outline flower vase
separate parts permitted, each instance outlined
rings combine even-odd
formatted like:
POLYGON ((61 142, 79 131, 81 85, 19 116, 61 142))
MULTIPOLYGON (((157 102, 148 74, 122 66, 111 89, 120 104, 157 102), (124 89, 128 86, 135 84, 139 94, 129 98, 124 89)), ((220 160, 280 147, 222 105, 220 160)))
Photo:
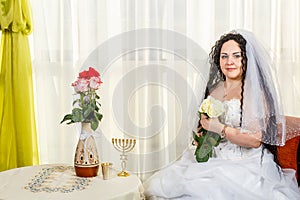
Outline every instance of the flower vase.
POLYGON ((91 128, 91 124, 89 123, 82 123, 81 126, 81 131, 79 140, 76 149, 74 161, 74 164, 76 175, 80 177, 94 177, 98 175, 99 165, 99 158, 97 149, 97 145, 95 139, 95 133, 91 128))

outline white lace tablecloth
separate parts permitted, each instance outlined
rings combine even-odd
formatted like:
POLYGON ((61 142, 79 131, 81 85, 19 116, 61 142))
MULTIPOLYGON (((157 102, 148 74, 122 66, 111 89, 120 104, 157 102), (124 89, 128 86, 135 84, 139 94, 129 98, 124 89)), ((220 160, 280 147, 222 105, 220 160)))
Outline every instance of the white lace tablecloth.
POLYGON ((111 179, 107 180, 103 180, 101 176, 90 178, 82 178, 75 176, 75 172, 73 166, 63 165, 42 165, 40 166, 33 166, 14 169, 5 171, 0 173, 0 200, 53 200, 81 200, 86 199, 95 200, 99 199, 103 200, 107 199, 118 200, 134 200, 143 199, 143 188, 140 179, 135 175, 131 175, 128 177, 119 177, 113 174, 111 179))

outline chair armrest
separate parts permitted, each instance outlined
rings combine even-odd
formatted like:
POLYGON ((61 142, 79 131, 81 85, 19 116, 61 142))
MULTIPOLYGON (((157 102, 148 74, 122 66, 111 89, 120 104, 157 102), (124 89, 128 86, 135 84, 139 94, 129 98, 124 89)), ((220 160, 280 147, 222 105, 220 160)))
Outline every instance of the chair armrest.
POLYGON ((300 136, 296 136, 298 137, 295 137, 286 141, 285 145, 281 147, 278 147, 278 156, 279 162, 282 168, 291 168, 296 170, 296 177, 298 180, 298 169, 299 171, 297 164, 298 166, 297 158, 298 148, 300 137, 300 136))

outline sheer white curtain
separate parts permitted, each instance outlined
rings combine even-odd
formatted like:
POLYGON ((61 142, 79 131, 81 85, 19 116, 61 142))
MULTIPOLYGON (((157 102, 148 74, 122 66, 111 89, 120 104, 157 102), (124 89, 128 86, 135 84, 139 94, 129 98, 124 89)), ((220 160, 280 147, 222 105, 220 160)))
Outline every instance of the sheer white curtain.
POLYGON ((128 170, 139 174, 143 178, 154 171, 176 160, 191 141, 191 132, 197 123, 196 110, 205 86, 205 68, 207 64, 204 59, 217 38, 222 34, 234 29, 243 28, 253 31, 271 52, 278 65, 278 76, 285 102, 284 106, 287 114, 300 117, 299 104, 300 61, 299 20, 300 6, 297 0, 278 1, 270 0, 263 1, 257 0, 174 1, 170 0, 85 0, 32 0, 34 25, 33 44, 34 54, 33 58, 37 108, 37 117, 41 163, 72 163, 74 151, 78 138, 78 125, 58 124, 63 116, 71 111, 73 90, 71 85, 80 70, 91 65, 98 69, 102 75, 103 83, 100 93, 104 118, 98 130, 100 137, 97 139, 101 161, 112 161, 115 167, 119 168, 119 154, 111 144, 111 137, 137 138, 137 144, 128 159, 128 170))

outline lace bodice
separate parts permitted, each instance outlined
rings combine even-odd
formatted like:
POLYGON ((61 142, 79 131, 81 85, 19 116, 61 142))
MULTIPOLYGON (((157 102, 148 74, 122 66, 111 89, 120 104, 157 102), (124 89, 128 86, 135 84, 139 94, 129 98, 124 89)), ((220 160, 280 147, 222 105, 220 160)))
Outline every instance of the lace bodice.
MULTIPOLYGON (((259 148, 252 148, 242 147, 238 145, 234 144, 229 141, 225 139, 226 140, 222 140, 218 146, 214 148, 214 157, 217 157, 225 159, 241 159, 241 158, 250 156, 255 155, 259 155, 260 157, 261 151, 261 147, 259 148)), ((220 117, 220 121, 225 124, 231 127, 239 128, 240 122, 240 116, 241 112, 240 107, 240 100, 236 99, 230 99, 232 100, 227 100, 223 102, 225 111, 224 115, 220 117)), ((243 133, 246 134, 248 133, 243 133)))

